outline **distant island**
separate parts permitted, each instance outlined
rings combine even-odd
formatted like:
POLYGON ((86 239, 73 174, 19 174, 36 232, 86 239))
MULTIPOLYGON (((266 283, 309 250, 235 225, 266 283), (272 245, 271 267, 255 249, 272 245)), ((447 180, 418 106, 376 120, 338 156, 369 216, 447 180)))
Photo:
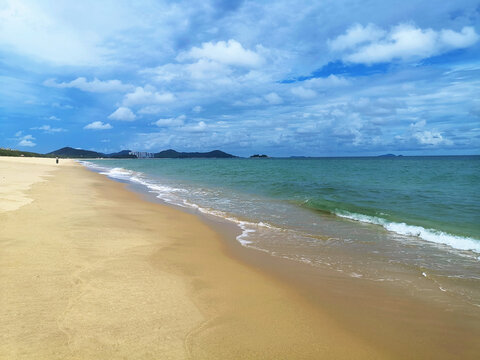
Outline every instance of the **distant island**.
POLYGON ((219 150, 215 150, 208 152, 178 152, 172 149, 168 149, 154 154, 153 158, 236 158, 237 156, 232 155, 219 150))
POLYGON ((380 155, 377 157, 389 157, 387 158, 394 157, 401 157, 404 155, 397 155, 389 153, 387 154, 380 155))
POLYGON ((251 155, 250 158, 268 158, 268 156, 264 154, 253 154, 255 155, 251 155))

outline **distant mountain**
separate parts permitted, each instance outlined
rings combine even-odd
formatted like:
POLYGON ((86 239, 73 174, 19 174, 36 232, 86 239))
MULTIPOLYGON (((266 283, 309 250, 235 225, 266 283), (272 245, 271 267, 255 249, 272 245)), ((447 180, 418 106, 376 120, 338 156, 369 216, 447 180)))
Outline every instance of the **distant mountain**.
POLYGON ((80 149, 76 149, 69 147, 66 147, 59 149, 46 154, 47 155, 52 155, 62 157, 83 158, 94 158, 105 157, 105 154, 100 153, 93 151, 86 150, 80 149))
POLYGON ((77 158, 136 158, 136 155, 130 155, 131 150, 123 150, 116 153, 106 154, 93 151, 80 149, 76 149, 69 147, 65 147, 54 151, 47 154, 46 155, 62 157, 77 158))
MULTIPOLYGON (((75 158, 137 158, 137 155, 130 155, 131 150, 125 150, 115 153, 107 154, 81 149, 76 149, 69 147, 65 147, 46 154, 48 156, 53 156, 75 158)), ((203 152, 178 152, 172 149, 168 149, 154 154, 154 158, 235 158, 236 156, 217 150, 201 153, 203 152)))
POLYGON ((154 154, 154 158, 235 158, 236 156, 229 154, 219 150, 216 150, 208 152, 178 152, 172 149, 168 149, 154 154))

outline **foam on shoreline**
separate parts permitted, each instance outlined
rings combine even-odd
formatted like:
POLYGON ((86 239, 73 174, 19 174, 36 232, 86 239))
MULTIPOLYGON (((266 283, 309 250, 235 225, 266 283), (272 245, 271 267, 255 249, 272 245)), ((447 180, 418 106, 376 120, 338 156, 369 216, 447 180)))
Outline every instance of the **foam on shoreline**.
MULTIPOLYGON (((122 168, 110 168, 104 167, 88 162, 80 162, 90 168, 114 179, 132 182, 146 187, 149 192, 155 193, 157 198, 174 205, 191 208, 203 213, 219 217, 237 224, 240 228, 242 232, 236 238, 242 245, 247 246, 253 243, 251 236, 255 233, 258 227, 264 227, 279 230, 277 227, 261 221, 256 222, 240 219, 226 212, 201 206, 186 199, 185 196, 188 190, 178 187, 174 187, 162 184, 148 178, 142 173, 129 170, 122 168)), ((439 244, 448 246, 453 249, 463 251, 471 251, 480 255, 480 240, 450 234, 434 229, 427 229, 420 226, 411 225, 404 223, 391 222, 383 218, 348 212, 343 210, 337 210, 333 214, 341 218, 377 225, 382 227, 388 231, 399 235, 415 237, 431 243, 439 244)))

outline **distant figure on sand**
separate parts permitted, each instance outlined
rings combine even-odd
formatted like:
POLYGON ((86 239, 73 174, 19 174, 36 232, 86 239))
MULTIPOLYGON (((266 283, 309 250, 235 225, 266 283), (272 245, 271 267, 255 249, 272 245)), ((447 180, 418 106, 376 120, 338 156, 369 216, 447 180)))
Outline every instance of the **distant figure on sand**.
POLYGON ((59 162, 59 158, 57 156, 56 158, 56 164, 60 163, 59 162))

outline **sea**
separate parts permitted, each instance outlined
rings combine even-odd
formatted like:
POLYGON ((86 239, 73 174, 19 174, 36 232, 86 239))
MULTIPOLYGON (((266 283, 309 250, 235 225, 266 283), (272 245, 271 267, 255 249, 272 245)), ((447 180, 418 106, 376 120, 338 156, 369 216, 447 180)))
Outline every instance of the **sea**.
POLYGON ((480 307, 480 156, 446 156, 442 157, 366 157, 344 158, 264 158, 204 159, 130 159, 81 161, 88 168, 114 179, 132 184, 164 202, 210 216, 214 216, 237 225, 240 230, 236 240, 244 246, 319 268, 332 270, 350 277, 379 282, 395 282, 409 291, 422 292, 447 303, 453 298, 468 305, 480 307))

